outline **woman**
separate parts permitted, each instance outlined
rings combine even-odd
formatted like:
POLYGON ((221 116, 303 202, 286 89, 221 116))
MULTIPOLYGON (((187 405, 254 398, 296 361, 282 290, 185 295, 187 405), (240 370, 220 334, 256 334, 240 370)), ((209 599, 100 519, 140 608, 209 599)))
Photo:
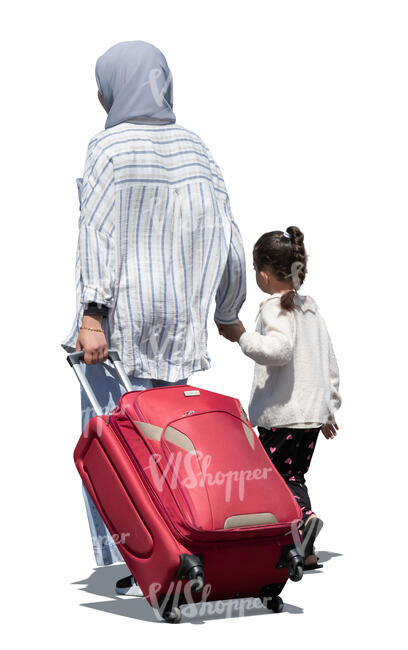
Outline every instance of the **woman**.
MULTIPOLYGON (((104 130, 95 135, 89 142, 83 179, 77 179, 80 198, 79 232, 76 263, 77 313, 71 332, 61 344, 66 351, 83 350, 87 377, 106 413, 113 408, 124 389, 107 359, 107 347, 118 350, 134 389, 139 390, 167 384, 186 383, 189 374, 211 367, 207 350, 207 319, 212 297, 216 300, 215 320, 219 331, 227 334, 231 324, 237 321, 246 292, 244 251, 239 230, 232 216, 223 177, 209 150, 196 134, 178 125, 172 109, 172 78, 164 55, 152 45, 141 41, 117 43, 98 59, 96 67, 99 100, 108 114, 104 130)), ((123 559, 84 487, 84 494, 97 565, 110 564, 123 559)), ((117 593, 135 595, 142 593, 130 575, 117 583, 117 593)), ((94 413, 81 388, 82 428, 94 413)))

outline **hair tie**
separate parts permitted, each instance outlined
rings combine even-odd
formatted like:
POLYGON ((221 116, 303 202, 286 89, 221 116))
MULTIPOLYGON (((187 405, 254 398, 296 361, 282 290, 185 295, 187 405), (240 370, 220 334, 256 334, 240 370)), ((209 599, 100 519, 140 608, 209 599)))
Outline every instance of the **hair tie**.
POLYGON ((283 231, 283 236, 289 239, 293 239, 292 238, 291 234, 286 231, 284 233, 283 231))

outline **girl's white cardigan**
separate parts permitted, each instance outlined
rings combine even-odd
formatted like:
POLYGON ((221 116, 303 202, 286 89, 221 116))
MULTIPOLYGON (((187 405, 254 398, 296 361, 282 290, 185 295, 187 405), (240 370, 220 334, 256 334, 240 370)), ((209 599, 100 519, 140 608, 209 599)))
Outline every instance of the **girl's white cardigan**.
POLYGON ((318 426, 332 420, 341 403, 339 391, 339 372, 331 341, 324 321, 314 300, 309 296, 295 295, 295 309, 292 313, 280 308, 281 294, 274 294, 260 306, 255 332, 246 332, 241 335, 239 344, 243 352, 255 361, 255 368, 249 408, 249 418, 253 426, 272 427, 295 427, 318 426))

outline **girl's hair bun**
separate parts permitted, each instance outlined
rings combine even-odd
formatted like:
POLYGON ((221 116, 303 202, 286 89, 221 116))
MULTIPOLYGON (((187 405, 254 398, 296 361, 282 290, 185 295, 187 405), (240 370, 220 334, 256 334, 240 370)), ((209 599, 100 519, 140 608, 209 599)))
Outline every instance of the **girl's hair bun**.
POLYGON ((286 232, 291 235, 292 243, 296 243, 298 245, 303 245, 304 237, 304 236, 302 232, 298 227, 294 226, 291 226, 286 229, 286 232))

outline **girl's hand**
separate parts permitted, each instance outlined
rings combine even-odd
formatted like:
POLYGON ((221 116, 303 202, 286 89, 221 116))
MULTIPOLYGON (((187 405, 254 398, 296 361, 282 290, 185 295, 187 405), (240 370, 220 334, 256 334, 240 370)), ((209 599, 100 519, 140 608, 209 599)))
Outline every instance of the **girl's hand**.
MULTIPOLYGON (((104 332, 96 332, 85 329, 80 329, 76 345, 76 351, 84 350, 84 362, 87 364, 94 364, 105 361, 108 356, 108 346, 104 332)), ((102 317, 100 316, 89 315, 83 317, 82 325, 85 327, 89 327, 100 330, 102 317)))
POLYGON ((222 330, 220 333, 231 342, 238 342, 242 334, 246 331, 244 326, 240 320, 238 322, 222 326, 222 330))
POLYGON ((322 428, 321 430, 326 439, 333 439, 337 434, 338 426, 335 420, 330 421, 332 422, 327 422, 322 428))

